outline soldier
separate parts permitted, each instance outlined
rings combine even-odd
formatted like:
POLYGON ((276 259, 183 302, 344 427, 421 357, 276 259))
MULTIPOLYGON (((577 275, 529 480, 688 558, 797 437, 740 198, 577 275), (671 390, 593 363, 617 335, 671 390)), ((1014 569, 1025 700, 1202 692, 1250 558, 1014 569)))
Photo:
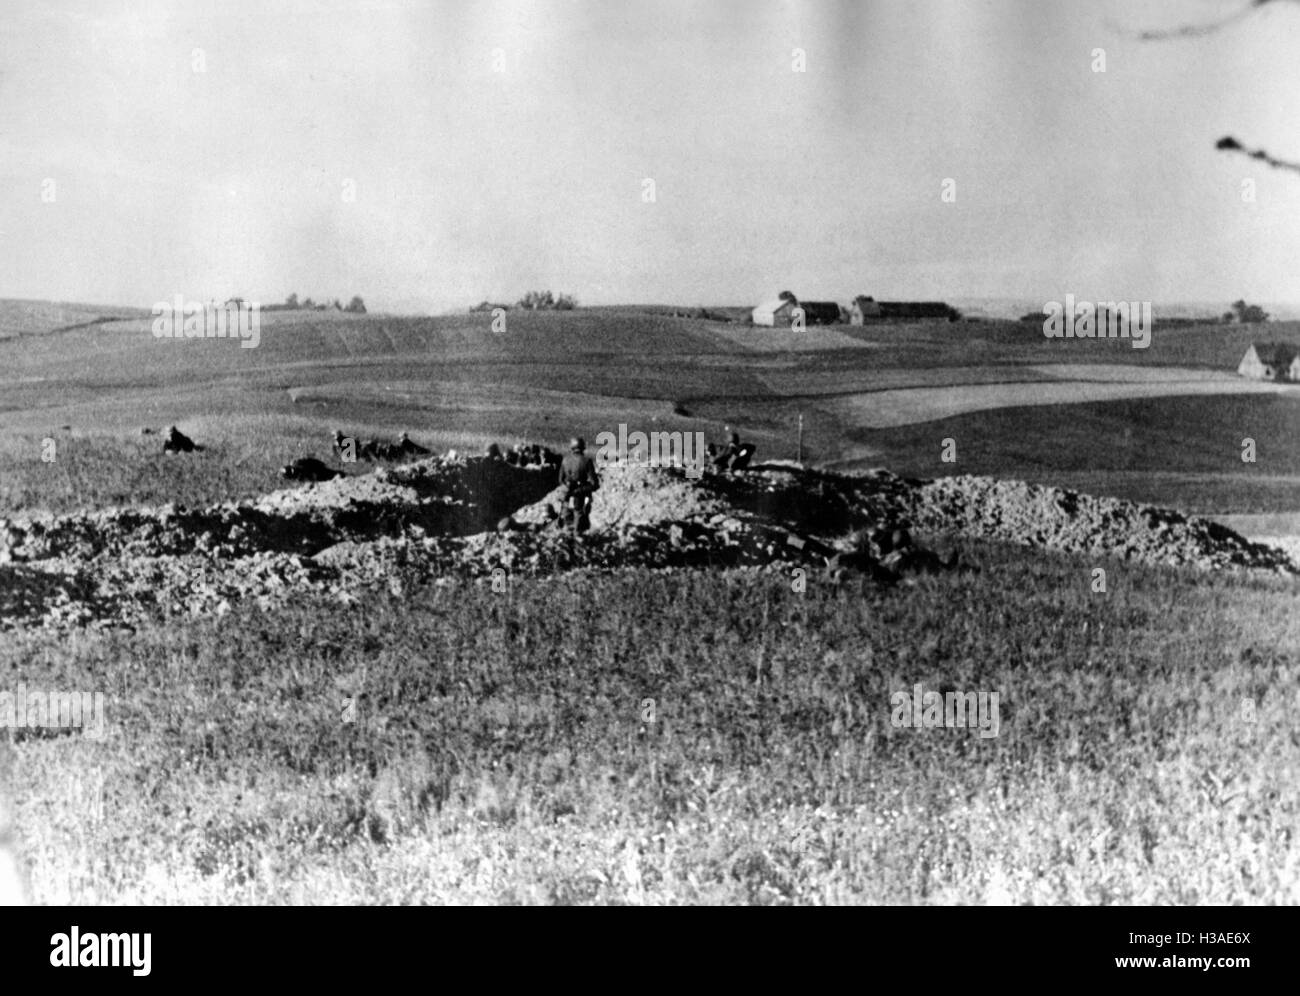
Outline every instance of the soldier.
POLYGON ((720 471, 724 470, 737 471, 746 469, 756 449, 755 445, 751 443, 742 444, 738 432, 731 431, 727 445, 720 450, 714 450, 712 460, 715 468, 720 471))
POLYGON ((747 468, 756 450, 755 444, 749 443, 745 443, 740 445, 738 450, 731 460, 730 470, 734 471, 741 471, 747 468))
POLYGON ((589 515, 594 492, 600 487, 600 481, 593 460, 585 454, 585 440, 581 437, 574 437, 570 442, 570 452, 561 463, 559 473, 559 485, 566 488, 565 501, 566 513, 573 518, 575 532, 586 532, 590 527, 589 515))
POLYGON ((730 468, 732 460, 740 450, 740 438, 738 433, 733 431, 730 435, 728 443, 714 454, 713 461, 714 466, 719 472, 730 468))
POLYGON ((422 455, 429 455, 431 450, 413 442, 409 437, 408 433, 403 430, 398 439, 396 445, 401 454, 422 455))
POLYGON ((321 461, 313 457, 307 457, 298 459, 282 467, 280 475, 287 479, 319 482, 331 480, 337 477, 346 476, 343 472, 330 468, 321 461))
POLYGON ((192 439, 180 432, 176 426, 172 425, 168 428, 168 433, 163 445, 163 453, 186 453, 203 449, 194 443, 192 439))
MULTIPOLYGON (((344 435, 341 430, 335 429, 332 445, 332 449, 337 459, 344 461, 347 455, 349 438, 344 435)), ((356 447, 356 442, 352 440, 352 450, 351 454, 354 460, 357 456, 356 447)))

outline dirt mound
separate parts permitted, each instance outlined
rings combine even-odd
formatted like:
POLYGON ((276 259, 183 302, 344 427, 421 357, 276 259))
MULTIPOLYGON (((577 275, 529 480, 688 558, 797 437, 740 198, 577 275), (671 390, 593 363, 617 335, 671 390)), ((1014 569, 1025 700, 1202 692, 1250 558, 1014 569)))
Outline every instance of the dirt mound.
POLYGON ((394 590, 443 577, 547 576, 577 569, 642 567, 758 567, 854 570, 888 584, 909 568, 941 563, 916 548, 885 554, 859 539, 904 524, 931 534, 988 538, 1156 564, 1184 564, 1204 568, 1257 568, 1296 573, 1297 567, 1282 550, 1249 542, 1222 526, 1162 509, 1015 482, 969 477, 924 482, 903 479, 883 470, 852 477, 768 464, 745 474, 692 477, 680 469, 606 465, 592 513, 592 533, 576 541, 553 521, 561 499, 553 468, 513 466, 500 459, 439 458, 273 493, 251 502, 227 503, 196 510, 173 506, 122 509, 0 521, 0 627, 112 625, 160 615, 224 613, 242 599, 272 607, 297 590, 319 591, 346 603, 367 587, 385 586, 394 590))
POLYGON ((1009 541, 1058 550, 1115 557, 1149 564, 1186 565, 1209 569, 1252 568, 1296 572, 1296 565, 1285 551, 1263 544, 1250 542, 1228 528, 1206 519, 1186 516, 1172 510, 1069 490, 980 477, 943 478, 924 484, 915 491, 912 516, 918 528, 928 531, 1009 541))

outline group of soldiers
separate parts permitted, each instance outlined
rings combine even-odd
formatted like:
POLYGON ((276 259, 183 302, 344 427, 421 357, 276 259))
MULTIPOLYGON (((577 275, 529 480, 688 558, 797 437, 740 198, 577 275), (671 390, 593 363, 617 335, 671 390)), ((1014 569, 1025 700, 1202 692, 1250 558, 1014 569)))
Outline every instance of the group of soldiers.
POLYGON ((516 443, 513 447, 503 450, 499 444, 492 442, 486 449, 485 454, 489 459, 505 461, 508 465, 522 467, 545 467, 560 466, 561 455, 541 444, 535 443, 528 444, 516 443))
MULTIPOLYGON (((837 576, 850 569, 869 573, 879 580, 896 581, 903 572, 950 570, 960 566, 955 550, 945 559, 915 543, 906 525, 895 522, 876 527, 861 538, 856 549, 839 552, 814 540, 789 533, 785 538, 785 543, 805 556, 824 561, 828 569, 837 576)), ((579 436, 570 441, 569 452, 560 463, 559 483, 565 490, 563 508, 558 518, 565 528, 572 527, 577 534, 589 531, 592 497, 601 485, 594 461, 585 452, 585 441, 579 436)), ((727 446, 712 454, 714 466, 720 471, 738 471, 746 468, 754 451, 752 444, 742 444, 737 433, 732 432, 727 446)))
MULTIPOLYGON (((506 451, 494 442, 487 447, 486 457, 519 467, 558 467, 558 485, 564 489, 562 506, 555 515, 561 525, 579 534, 589 531, 593 496, 602 484, 593 459, 587 453, 583 437, 573 437, 563 457, 541 444, 517 444, 506 451)), ((836 552, 814 541, 788 536, 787 543, 805 553, 824 560, 834 573, 849 568, 877 570, 882 567, 895 575, 905 570, 950 569, 958 565, 955 556, 945 560, 915 544, 905 525, 895 524, 873 528, 854 550, 836 552)), ((336 430, 334 436, 334 451, 341 459, 394 460, 409 455, 428 455, 431 451, 413 442, 404 431, 393 444, 371 439, 355 440, 336 430)), ((755 450, 754 444, 742 443, 738 433, 730 432, 728 442, 721 448, 710 445, 707 451, 714 468, 721 473, 746 470, 755 450)), ((344 474, 309 456, 282 467, 281 475, 291 480, 326 481, 344 474)), ((188 452, 203 449, 172 425, 164 442, 164 452, 188 452)))
POLYGON ((344 462, 362 460, 367 462, 400 460, 408 456, 419 456, 430 455, 432 451, 412 441, 406 432, 402 432, 395 442, 373 439, 361 439, 344 435, 341 430, 335 429, 332 446, 335 456, 344 462))
MULTIPOLYGON (((601 485, 594 461, 586 452, 585 439, 575 436, 570 442, 568 454, 559 463, 559 485, 565 489, 562 512, 559 517, 564 526, 572 525, 576 532, 583 533, 590 529, 590 513, 594 494, 601 485)), ((710 444, 706 451, 715 469, 721 472, 726 471, 737 472, 747 468, 756 449, 753 443, 742 443, 739 434, 733 431, 729 435, 728 443, 720 448, 710 444)))
MULTIPOLYGON (((570 440, 569 451, 559 462, 559 485, 565 489, 562 509, 559 518, 563 525, 572 527, 580 534, 590 529, 590 513, 595 492, 601 485, 594 460, 586 454, 585 440, 580 436, 570 440)), ((738 432, 731 431, 727 444, 720 448, 710 444, 705 450, 715 470, 722 472, 739 472, 748 467, 756 448, 753 443, 742 443, 738 432)))
MULTIPOLYGON (((371 439, 359 439, 344 435, 341 430, 335 430, 332 442, 332 449, 337 459, 344 463, 350 463, 359 460, 370 462, 399 460, 405 457, 429 455, 433 451, 412 441, 406 432, 402 432, 394 442, 371 439)), ((315 457, 307 457, 298 459, 281 467, 281 476, 289 480, 313 482, 322 482, 345 476, 343 471, 334 469, 315 457)))
MULTIPOLYGON (((368 461, 395 461, 411 456, 431 455, 431 450, 414 442, 405 431, 392 442, 374 439, 361 439, 347 436, 340 430, 335 430, 331 447, 335 455, 341 462, 368 461)), ((293 479, 326 480, 341 473, 330 469, 316 458, 304 458, 282 470, 282 475, 293 479), (291 467, 298 467, 298 472, 292 473, 287 470, 291 467)), ((173 425, 167 428, 162 448, 165 454, 200 452, 203 448, 173 425)), ((152 434, 152 429, 144 429, 143 434, 152 434)))

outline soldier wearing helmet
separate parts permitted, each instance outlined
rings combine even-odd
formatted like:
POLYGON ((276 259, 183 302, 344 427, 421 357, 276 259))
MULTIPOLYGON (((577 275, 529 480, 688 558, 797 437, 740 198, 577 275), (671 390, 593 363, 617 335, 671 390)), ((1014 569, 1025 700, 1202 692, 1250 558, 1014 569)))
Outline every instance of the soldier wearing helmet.
POLYGON ((577 529, 584 533, 589 527, 589 513, 593 494, 601 485, 593 460, 585 452, 585 440, 579 436, 570 440, 569 451, 560 463, 559 484, 566 488, 565 501, 566 510, 570 510, 578 516, 577 529))

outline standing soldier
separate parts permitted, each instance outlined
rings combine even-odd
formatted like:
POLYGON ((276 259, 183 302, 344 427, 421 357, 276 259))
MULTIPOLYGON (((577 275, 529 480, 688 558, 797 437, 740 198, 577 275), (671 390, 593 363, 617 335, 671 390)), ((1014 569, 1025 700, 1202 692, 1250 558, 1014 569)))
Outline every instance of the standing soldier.
POLYGON ((576 533, 586 532, 590 527, 589 515, 594 492, 600 487, 600 481, 593 460, 585 454, 585 442, 580 436, 570 440, 570 451, 561 462, 559 473, 559 485, 566 487, 565 502, 566 517, 572 516, 576 533))

